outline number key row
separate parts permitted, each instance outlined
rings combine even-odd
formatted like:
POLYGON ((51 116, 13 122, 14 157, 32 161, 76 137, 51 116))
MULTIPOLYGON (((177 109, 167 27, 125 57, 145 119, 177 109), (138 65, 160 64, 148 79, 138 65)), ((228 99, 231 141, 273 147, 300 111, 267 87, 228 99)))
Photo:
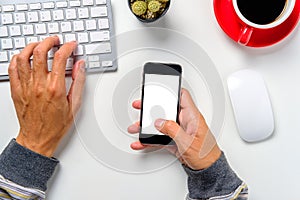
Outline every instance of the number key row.
POLYGON ((15 24, 20 24, 28 22, 31 23, 40 22, 61 21, 65 19, 70 20, 79 19, 98 18, 103 17, 107 17, 107 7, 105 6, 101 6, 99 7, 83 8, 73 9, 57 10, 49 11, 51 10, 40 11, 22 12, 10 13, 6 13, 0 14, 1 22, 2 25, 7 25, 17 23, 15 24))
MULTIPOLYGON (((22 4, 12 5, 14 4, 8 5, 0 5, 0 13, 1 11, 5 12, 24 11, 34 10, 49 9, 60 8, 64 8, 71 7, 69 8, 75 7, 88 6, 92 6, 94 5, 94 1, 92 0, 82 0, 82 4, 80 0, 71 0, 69 1, 63 1, 51 2, 38 3, 22 4)), ((107 3, 106 0, 95 0, 95 5, 104 5, 107 3)))

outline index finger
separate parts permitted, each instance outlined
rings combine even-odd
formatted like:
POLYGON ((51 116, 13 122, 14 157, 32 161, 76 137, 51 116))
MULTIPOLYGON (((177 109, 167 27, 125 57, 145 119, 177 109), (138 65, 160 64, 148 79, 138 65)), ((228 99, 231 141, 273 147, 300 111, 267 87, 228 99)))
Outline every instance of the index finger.
POLYGON ((186 108, 188 107, 192 108, 197 109, 197 108, 191 96, 191 95, 188 90, 187 90, 183 88, 181 90, 181 100, 180 98, 181 102, 180 101, 181 105, 181 108, 186 108))
POLYGON ((52 67, 51 78, 54 81, 64 81, 65 79, 65 73, 67 60, 72 54, 77 45, 76 41, 72 41, 74 42, 69 42, 60 47, 60 49, 55 53, 52 67))
POLYGON ((8 71, 9 73, 10 83, 12 96, 15 95, 16 92, 15 91, 19 88, 21 84, 20 83, 20 78, 18 72, 17 63, 18 65, 17 61, 17 57, 15 56, 14 55, 10 63, 8 71))

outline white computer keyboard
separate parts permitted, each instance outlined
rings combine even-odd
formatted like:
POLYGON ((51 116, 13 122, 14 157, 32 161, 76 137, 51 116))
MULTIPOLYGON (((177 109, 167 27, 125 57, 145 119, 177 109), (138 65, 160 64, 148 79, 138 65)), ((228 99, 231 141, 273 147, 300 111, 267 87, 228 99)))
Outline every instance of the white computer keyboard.
MULTIPOLYGON (((68 60, 66 68, 67 72, 71 70, 74 62, 79 59, 86 59, 87 72, 94 72, 115 71, 117 68, 117 63, 115 62, 116 54, 116 49, 114 37, 114 31, 111 4, 110 0, 91 0, 39 1, 34 0, 30 1, 26 0, 27 3, 18 3, 23 1, 9 1, 10 3, 3 4, 1 0, 0 11, 0 80, 8 80, 8 68, 10 60, 14 54, 18 54, 25 46, 32 42, 41 41, 51 35, 57 35, 60 39, 60 44, 75 40, 78 42, 78 46, 71 57, 68 60)), ((49 70, 51 70, 53 56, 59 47, 54 47, 48 54, 48 62, 49 70)))

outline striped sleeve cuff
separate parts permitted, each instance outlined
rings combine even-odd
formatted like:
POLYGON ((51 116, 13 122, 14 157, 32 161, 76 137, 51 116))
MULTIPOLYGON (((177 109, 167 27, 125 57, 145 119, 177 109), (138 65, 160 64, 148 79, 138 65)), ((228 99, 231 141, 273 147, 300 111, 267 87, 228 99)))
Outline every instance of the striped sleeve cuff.
POLYGON ((36 189, 28 188, 21 186, 10 181, 1 176, 0 177, 0 199, 3 200, 33 200, 31 199, 37 200, 41 200, 45 199, 45 192, 36 189))

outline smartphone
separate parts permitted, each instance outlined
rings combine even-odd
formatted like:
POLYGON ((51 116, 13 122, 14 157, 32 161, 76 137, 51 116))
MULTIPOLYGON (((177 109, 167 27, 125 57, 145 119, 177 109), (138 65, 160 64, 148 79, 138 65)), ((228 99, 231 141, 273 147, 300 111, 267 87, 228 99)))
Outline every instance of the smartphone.
POLYGON ((174 141, 170 137, 165 135, 161 133, 155 128, 154 124, 155 120, 160 118, 163 119, 176 121, 178 123, 179 112, 180 108, 181 79, 182 75, 182 69, 180 65, 176 64, 152 63, 145 63, 143 70, 142 98, 141 110, 140 119, 140 128, 139 139, 142 144, 163 145, 173 145, 174 141))

